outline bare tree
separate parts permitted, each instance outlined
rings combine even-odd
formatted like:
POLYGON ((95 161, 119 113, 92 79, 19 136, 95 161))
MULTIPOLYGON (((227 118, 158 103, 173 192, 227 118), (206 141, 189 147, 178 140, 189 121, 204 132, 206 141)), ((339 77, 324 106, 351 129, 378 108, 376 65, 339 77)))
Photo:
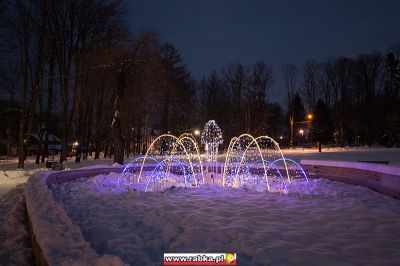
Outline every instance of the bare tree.
MULTIPOLYGON (((229 118, 228 117, 229 122, 224 126, 228 126, 230 131, 235 135, 240 133, 242 129, 245 124, 250 125, 250 112, 247 112, 247 116, 243 112, 243 108, 249 109, 248 102, 245 106, 243 103, 243 99, 247 96, 246 90, 247 92, 249 85, 249 78, 247 69, 243 65, 239 63, 231 63, 224 69, 223 69, 222 73, 226 82, 227 89, 231 91, 228 95, 232 111, 228 114, 229 118), (242 122, 247 121, 246 124, 242 122)), ((226 107, 229 108, 229 106, 226 107)))
POLYGON ((258 134, 266 134, 268 127, 268 119, 267 100, 268 94, 273 84, 273 72, 271 67, 267 65, 262 61, 256 63, 253 67, 252 79, 250 88, 250 92, 251 98, 249 98, 252 107, 251 113, 252 119, 254 122, 251 128, 253 133, 258 134))
POLYGON ((296 90, 298 73, 298 69, 295 65, 291 64, 287 64, 283 66, 282 71, 287 93, 288 107, 289 120, 290 128, 290 146, 293 146, 294 128, 294 98, 296 90))
POLYGON ((244 89, 245 89, 247 80, 246 73, 245 69, 243 65, 239 63, 232 63, 227 66, 225 70, 223 70, 223 74, 228 84, 227 85, 231 88, 232 92, 232 102, 235 108, 239 109, 241 108, 242 96, 244 89))
POLYGON ((60 158, 60 162, 65 161, 68 150, 68 144, 69 130, 74 116, 80 101, 80 79, 80 66, 79 61, 80 57, 91 45, 103 40, 110 38, 111 26, 114 26, 115 32, 119 32, 118 22, 120 17, 120 1, 110 1, 96 0, 90 1, 68 0, 70 1, 52 2, 48 2, 47 9, 48 26, 50 37, 55 42, 54 53, 58 68, 59 84, 61 92, 62 110, 62 150, 60 158), (71 81, 75 83, 71 88, 71 81))
POLYGON ((303 88, 302 92, 305 99, 305 101, 310 112, 314 110, 315 105, 318 98, 319 90, 318 92, 317 76, 319 67, 318 63, 312 60, 306 62, 303 67, 303 88))
POLYGON ((333 84, 332 86, 333 78, 333 64, 329 59, 324 62, 320 64, 320 68, 318 72, 318 82, 320 89, 321 87, 321 92, 324 99, 324 101, 329 111, 331 109, 333 96, 333 84))

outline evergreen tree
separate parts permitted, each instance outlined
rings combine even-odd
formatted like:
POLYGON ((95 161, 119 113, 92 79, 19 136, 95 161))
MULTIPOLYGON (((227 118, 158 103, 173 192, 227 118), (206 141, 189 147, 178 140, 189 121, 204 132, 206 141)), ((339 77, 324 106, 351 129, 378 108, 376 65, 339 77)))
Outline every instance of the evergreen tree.
POLYGON ((304 105, 301 96, 300 97, 299 93, 296 93, 294 97, 293 103, 294 117, 294 121, 297 122, 303 121, 305 120, 305 116, 306 114, 304 105))
POLYGON ((326 143, 332 141, 333 137, 334 130, 332 122, 327 108, 323 100, 319 99, 316 105, 314 115, 314 120, 311 126, 310 133, 310 139, 318 143, 319 152, 321 152, 322 143, 326 143))
POLYGON ((380 129, 382 138, 379 142, 389 147, 400 144, 400 107, 399 103, 400 99, 400 69, 399 58, 393 53, 391 52, 387 54, 386 61, 386 78, 382 98, 381 108, 380 109, 379 120, 382 126, 380 129))
MULTIPOLYGON (((306 114, 304 105, 301 97, 298 92, 294 95, 293 102, 293 127, 294 137, 295 138, 296 134, 304 125, 303 125, 300 123, 299 122, 305 121, 305 118, 306 114)), ((295 139, 294 139, 295 141, 296 144, 296 140, 298 141, 298 139, 295 139)))

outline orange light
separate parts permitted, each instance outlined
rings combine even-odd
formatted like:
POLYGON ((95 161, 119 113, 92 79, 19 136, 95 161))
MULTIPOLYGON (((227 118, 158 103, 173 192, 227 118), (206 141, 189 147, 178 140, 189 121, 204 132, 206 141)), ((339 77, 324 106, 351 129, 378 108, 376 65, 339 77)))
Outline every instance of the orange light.
POLYGON ((308 114, 307 117, 308 120, 312 120, 313 119, 313 115, 312 114, 308 114))

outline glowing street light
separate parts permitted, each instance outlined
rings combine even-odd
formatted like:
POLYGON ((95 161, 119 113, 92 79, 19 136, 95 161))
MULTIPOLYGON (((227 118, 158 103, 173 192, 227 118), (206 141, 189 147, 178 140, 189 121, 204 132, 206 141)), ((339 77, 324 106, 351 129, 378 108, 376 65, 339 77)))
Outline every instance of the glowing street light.
POLYGON ((302 151, 303 149, 303 144, 302 146, 303 142, 302 144, 303 139, 304 131, 303 129, 300 129, 299 132, 302 137, 300 140, 300 144, 302 151))
POLYGON ((78 141, 75 141, 74 144, 74 146, 78 146, 79 145, 78 141))
POLYGON ((309 113, 308 115, 307 113, 307 118, 310 122, 313 118, 313 114, 309 113))
POLYGON ((194 134, 195 136, 199 136, 200 135, 200 131, 201 130, 198 129, 194 130, 194 134))

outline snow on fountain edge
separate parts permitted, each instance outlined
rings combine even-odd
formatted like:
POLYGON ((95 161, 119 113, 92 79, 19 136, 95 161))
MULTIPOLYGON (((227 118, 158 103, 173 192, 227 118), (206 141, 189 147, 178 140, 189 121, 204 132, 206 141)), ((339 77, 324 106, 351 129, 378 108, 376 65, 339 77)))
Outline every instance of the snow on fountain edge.
MULTIPOLYGON (((32 229, 32 233, 36 242, 40 249, 41 253, 34 256, 41 256, 48 265, 124 265, 123 261, 117 256, 109 255, 100 256, 95 250, 91 248, 90 243, 85 240, 79 227, 74 225, 61 204, 54 200, 51 189, 47 185, 47 180, 57 176, 58 172, 37 172, 28 179, 26 190, 26 204, 28 215, 32 229)), ((88 171, 77 170, 68 172, 78 177, 80 171, 87 175, 88 171)), ((111 172, 113 168, 103 169, 103 172, 111 172)))

